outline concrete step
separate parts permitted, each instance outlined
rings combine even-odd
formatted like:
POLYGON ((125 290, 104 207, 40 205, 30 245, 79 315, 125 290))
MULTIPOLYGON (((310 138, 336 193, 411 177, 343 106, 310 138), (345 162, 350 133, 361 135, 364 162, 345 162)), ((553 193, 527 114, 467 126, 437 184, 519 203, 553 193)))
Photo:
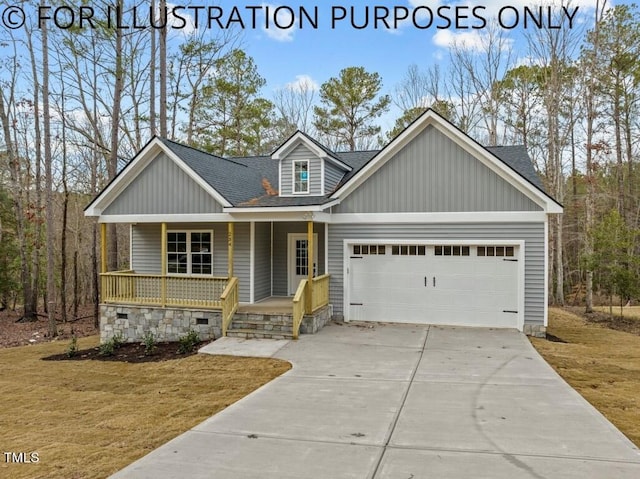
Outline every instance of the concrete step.
POLYGON ((265 331, 261 330, 240 328, 241 329, 231 329, 227 330, 227 337, 235 337, 247 339, 292 339, 293 335, 291 331, 265 331))
POLYGON ((238 312, 234 314, 234 321, 257 322, 270 322, 273 324, 292 324, 293 320, 292 315, 286 314, 274 314, 252 313, 238 313, 238 312))

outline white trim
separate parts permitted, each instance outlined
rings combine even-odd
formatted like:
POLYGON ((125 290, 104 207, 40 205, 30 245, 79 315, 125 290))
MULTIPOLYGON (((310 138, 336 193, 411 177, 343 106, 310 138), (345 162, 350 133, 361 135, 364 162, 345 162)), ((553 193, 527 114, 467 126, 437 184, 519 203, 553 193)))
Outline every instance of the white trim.
POLYGON ((331 197, 344 199, 356 189, 427 127, 432 125, 473 156, 540 206, 548 213, 562 213, 563 209, 560 204, 539 190, 505 164, 499 161, 488 151, 472 139, 435 113, 433 110, 429 109, 420 117, 394 139, 346 183, 335 192, 331 197))
POLYGON ((544 289, 544 303, 543 307, 544 323, 545 329, 548 325, 548 307, 549 285, 549 267, 550 263, 549 258, 549 231, 548 216, 544 223, 544 289))
POLYGON ((324 223, 324 246, 325 266, 324 273, 327 274, 329 273, 329 250, 328 246, 329 242, 329 223, 324 223))
POLYGON ((299 206, 293 206, 285 207, 287 206, 267 207, 236 207, 224 208, 224 213, 231 213, 235 214, 240 213, 274 213, 311 212, 321 212, 335 205, 339 204, 339 201, 333 201, 319 205, 299 206))
MULTIPOLYGON (((308 233, 302 233, 288 232, 287 235, 287 291, 288 294, 291 290, 291 279, 294 266, 291 261, 292 253, 295 253, 294 248, 296 239, 308 239, 308 233)), ((313 235, 314 239, 314 243, 316 246, 314 249, 314 257, 312 263, 316 263, 316 272, 317 270, 317 265, 318 249, 317 247, 318 243, 317 239, 319 235, 314 231, 313 235)))
POLYGON ((349 269, 349 265, 351 246, 355 244, 369 244, 373 243, 394 245, 413 244, 431 246, 444 244, 467 245, 477 245, 481 246, 486 245, 513 246, 518 248, 518 253, 516 257, 518 261, 518 304, 517 329, 523 331, 524 327, 525 303, 525 240, 519 240, 504 239, 496 240, 474 239, 459 239, 451 238, 431 240, 409 239, 405 240, 377 238, 349 238, 343 240, 343 317, 345 322, 349 322, 350 288, 349 269))
POLYGON ((337 166, 347 171, 352 171, 352 167, 344 163, 338 159, 330 155, 321 148, 301 131, 298 131, 272 153, 271 157, 276 160, 282 160, 294 149, 299 145, 303 144, 315 155, 319 158, 324 158, 332 162, 337 166))
POLYGON ((270 223, 270 295, 273 296, 273 261, 274 241, 273 243, 274 235, 274 224, 272 220, 270 223))
POLYGON ((337 224, 373 223, 388 224, 431 223, 521 223, 544 222, 548 216, 543 212, 508 212, 441 212, 419 213, 336 213, 330 215, 330 223, 337 224))
POLYGON ((133 241, 132 236, 133 224, 129 224, 129 269, 133 271, 133 262, 132 264, 133 258, 132 250, 133 248, 133 241))
POLYGON ((326 194, 325 187, 325 158, 321 159, 321 174, 320 172, 321 180, 321 194, 324 195, 326 194))
POLYGON ((282 189, 283 185, 282 176, 282 161, 279 161, 278 164, 278 178, 279 192, 278 190, 279 196, 282 196, 282 189))
POLYGON ((98 223, 164 223, 215 222, 222 222, 237 221, 232 215, 224 213, 215 213, 213 214, 170 214, 166 215, 162 214, 143 214, 121 215, 104 215, 98 217, 98 223))
POLYGON ((212 197, 217 202, 223 206, 232 206, 229 202, 156 137, 154 137, 134 158, 102 192, 94 199, 84 212, 85 216, 100 216, 102 213, 146 167, 149 163, 161 153, 165 153, 170 160, 171 160, 212 197))
POLYGON ((310 160, 306 159, 300 159, 298 160, 292 160, 292 195, 295 196, 306 195, 308 196, 310 192, 311 179, 310 166, 310 160), (302 164, 306 162, 306 170, 307 174, 306 185, 306 191, 296 191, 296 164, 302 164))
POLYGON ((254 303, 255 293, 254 288, 255 290, 255 223, 256 222, 252 221, 249 223, 250 227, 250 262, 249 266, 250 270, 249 287, 249 301, 252 305, 254 303))

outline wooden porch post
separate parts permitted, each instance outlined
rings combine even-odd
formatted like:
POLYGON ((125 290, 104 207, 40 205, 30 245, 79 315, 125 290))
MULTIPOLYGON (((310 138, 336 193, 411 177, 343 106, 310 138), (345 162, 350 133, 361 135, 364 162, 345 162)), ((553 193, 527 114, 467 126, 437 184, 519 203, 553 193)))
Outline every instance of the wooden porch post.
POLYGON ((313 221, 311 220, 307 222, 307 257, 308 279, 308 285, 307 304, 306 310, 307 314, 312 314, 313 280, 314 273, 313 271, 314 245, 313 238, 314 240, 313 229, 313 221))
POLYGON ((234 260, 234 223, 229 221, 228 226, 228 279, 232 278, 234 273, 234 268, 233 264, 234 260))
POLYGON ((161 261, 161 300, 162 308, 166 306, 167 279, 166 277, 167 273, 167 224, 163 222, 161 226, 161 256, 162 254, 161 261))
POLYGON ((101 231, 101 273, 107 273, 107 227, 106 223, 100 223, 101 231))

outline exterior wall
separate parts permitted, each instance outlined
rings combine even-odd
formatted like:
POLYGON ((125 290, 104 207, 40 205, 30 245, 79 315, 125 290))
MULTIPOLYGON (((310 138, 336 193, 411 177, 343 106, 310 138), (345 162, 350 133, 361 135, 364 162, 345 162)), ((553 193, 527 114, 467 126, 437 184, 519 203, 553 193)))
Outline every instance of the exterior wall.
POLYGON ((186 173, 164 154, 160 154, 146 167, 104 211, 103 215, 136 214, 168 214, 197 213, 222 213, 222 207, 201 187, 186 173))
POLYGON ((118 334, 127 342, 137 342, 142 341, 145 335, 151 332, 158 341, 177 341, 191 330, 197 331, 201 340, 214 339, 221 336, 221 311, 195 310, 180 308, 159 308, 135 306, 122 306, 107 304, 101 304, 100 309, 100 339, 102 344, 118 334), (208 325, 200 325, 196 323, 198 318, 207 320, 208 325))
MULTIPOLYGON (((131 269, 139 273, 161 274, 161 224, 138 224, 132 226, 132 254, 131 269)), ((228 262, 227 223, 167 223, 167 230, 213 230, 213 276, 227 276, 228 270, 228 262)), ((241 302, 249 302, 250 272, 250 262, 249 223, 236 223, 234 234, 235 241, 234 250, 234 274, 239 280, 239 293, 241 302)))
POLYGON ((508 223, 430 224, 329 224, 329 271, 331 275, 330 286, 330 302, 333 306, 335 317, 343 317, 344 280, 343 273, 343 252, 345 239, 361 239, 382 240, 386 239, 425 240, 434 240, 441 239, 449 241, 456 239, 469 240, 525 240, 525 246, 525 327, 540 326, 544 325, 544 280, 545 266, 544 243, 544 223, 508 223))
POLYGON ((271 223, 255 223, 255 251, 254 264, 255 268, 254 275, 254 301, 258 301, 271 295, 271 223))
POLYGON ((429 126, 385 164, 337 206, 332 210, 336 213, 439 212, 498 211, 542 211, 540 207, 434 127, 429 126))
POLYGON ((280 164, 281 174, 279 189, 281 195, 293 195, 293 164, 294 160, 309 160, 309 196, 319 196, 324 194, 321 188, 321 164, 322 160, 313 153, 303 144, 299 144, 287 157, 282 159, 280 164))
MULTIPOLYGON (((274 222, 273 249, 273 287, 272 291, 274 296, 288 296, 288 233, 307 233, 307 224, 304 222, 274 222)), ((318 258, 317 271, 318 275, 324 274, 325 257, 324 253, 325 249, 324 224, 320 223, 314 223, 314 233, 317 233, 318 241, 318 258)))
POLYGON ((329 161, 325 160, 325 189, 324 194, 328 194, 332 193, 341 180, 345 176, 345 171, 335 165, 329 161))

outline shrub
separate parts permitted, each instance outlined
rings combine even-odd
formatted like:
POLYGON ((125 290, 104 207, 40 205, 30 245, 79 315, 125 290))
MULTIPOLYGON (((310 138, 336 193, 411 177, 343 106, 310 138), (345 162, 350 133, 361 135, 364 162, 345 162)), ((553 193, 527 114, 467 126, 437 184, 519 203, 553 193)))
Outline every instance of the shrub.
POLYGON ((178 354, 186 354, 192 352, 200 341, 199 335, 197 331, 190 330, 187 334, 179 339, 179 343, 178 354))
POLYGON ((114 350, 119 348, 123 346, 125 342, 121 334, 118 334, 113 336, 111 340, 113 343, 114 350))
POLYGON ((143 339, 143 343, 145 348, 144 352, 145 356, 149 356, 153 354, 157 347, 157 342, 155 337, 153 333, 150 331, 144 335, 143 339))
POLYGON ((113 355, 115 349, 114 345, 113 338, 108 341, 104 343, 102 343, 99 347, 99 354, 102 356, 109 356, 113 355))
POLYGON ((77 338, 74 334, 68 347, 67 348, 66 353, 67 357, 71 358, 77 355, 78 349, 77 342, 77 338))

